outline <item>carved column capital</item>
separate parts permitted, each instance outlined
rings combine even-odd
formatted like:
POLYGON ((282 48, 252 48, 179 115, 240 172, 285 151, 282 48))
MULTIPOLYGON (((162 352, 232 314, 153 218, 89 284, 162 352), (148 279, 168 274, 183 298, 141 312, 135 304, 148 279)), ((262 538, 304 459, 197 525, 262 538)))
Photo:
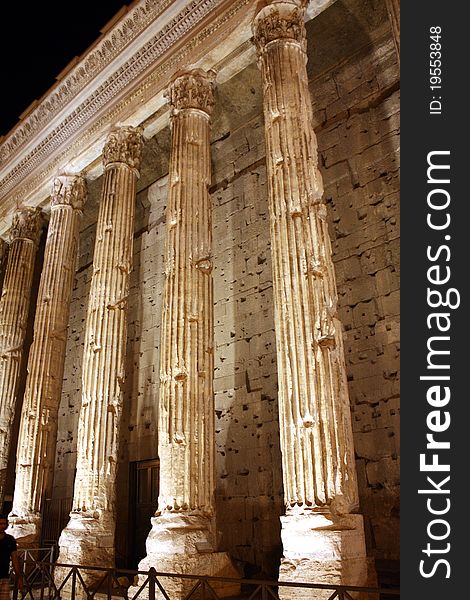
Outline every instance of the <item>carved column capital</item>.
POLYGON ((181 72, 177 73, 171 82, 166 92, 166 96, 171 104, 173 116, 179 111, 185 109, 197 109, 211 115, 214 104, 214 78, 211 74, 199 69, 195 69, 191 71, 181 72))
POLYGON ((12 242, 17 239, 28 239, 36 244, 38 244, 43 222, 41 211, 39 208, 27 207, 22 207, 15 213, 10 233, 10 238, 12 242))
POLYGON ((254 18, 252 26, 254 39, 255 44, 259 55, 263 54, 267 45, 271 42, 279 40, 284 40, 296 42, 305 50, 306 48, 306 34, 304 22, 305 8, 307 4, 307 0, 275 0, 261 7, 254 18))
POLYGON ((71 175, 61 174, 54 178, 51 195, 51 207, 62 206, 64 205, 69 206, 76 210, 82 210, 87 198, 87 187, 85 178, 80 175, 71 175))
POLYGON ((141 164, 143 144, 142 129, 129 126, 124 126, 113 129, 108 136, 103 152, 103 159, 105 169, 117 163, 121 163, 125 164, 135 171, 138 176, 141 164))

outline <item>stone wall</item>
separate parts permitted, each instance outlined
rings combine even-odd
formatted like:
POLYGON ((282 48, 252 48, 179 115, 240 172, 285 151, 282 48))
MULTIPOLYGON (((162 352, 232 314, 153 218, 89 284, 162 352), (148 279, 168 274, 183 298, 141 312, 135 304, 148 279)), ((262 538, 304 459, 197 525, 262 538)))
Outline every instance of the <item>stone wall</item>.
MULTIPOLYGON (((324 179, 338 283, 340 315, 345 327, 345 346, 361 498, 361 511, 365 516, 369 555, 382 559, 398 558, 398 358, 399 348, 398 263, 398 178, 399 76, 392 36, 383 0, 339 0, 307 26, 309 42, 309 72, 321 168, 324 179)), ((254 63, 218 89, 212 132, 213 177, 211 190, 213 207, 215 331, 215 380, 218 524, 221 548, 248 564, 247 571, 274 575, 280 555, 279 516, 283 511, 281 462, 277 418, 277 378, 260 73, 254 63)), ((146 143, 142 176, 139 185, 129 319, 126 397, 119 481, 118 551, 123 557, 127 552, 129 462, 157 458, 156 418, 159 378, 159 352, 169 144, 169 127, 146 143)), ((82 227, 78 272, 72 300, 65 375, 60 414, 54 493, 55 498, 71 497, 74 474, 83 341, 97 211, 102 179, 92 182, 82 227)))
POLYGON ((309 25, 313 43, 310 65, 314 117, 329 217, 339 297, 339 314, 345 329, 344 338, 362 514, 366 517, 367 552, 379 559, 397 559, 399 554, 399 198, 399 70, 392 36, 383 1, 370 0, 366 2, 338 2, 309 25), (343 44, 335 45, 336 38, 343 44))

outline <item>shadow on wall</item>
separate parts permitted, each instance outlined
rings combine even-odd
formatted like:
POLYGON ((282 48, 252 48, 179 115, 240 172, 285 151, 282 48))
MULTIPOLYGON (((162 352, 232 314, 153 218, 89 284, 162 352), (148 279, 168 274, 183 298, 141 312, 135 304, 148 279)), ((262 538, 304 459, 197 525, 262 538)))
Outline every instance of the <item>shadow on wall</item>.
MULTIPOLYGON (((398 558, 398 323, 398 97, 399 83, 396 56, 383 0, 345 0, 336 3, 307 26, 310 56, 309 71, 314 110, 314 123, 319 142, 319 160, 325 184, 325 198, 329 208, 330 231, 338 279, 339 313, 345 327, 345 344, 362 512, 366 517, 368 555, 383 559, 398 558)), ((273 301, 271 283, 255 269, 266 259, 270 266, 267 213, 265 206, 264 136, 260 101, 258 113, 253 111, 249 120, 232 124, 226 114, 226 129, 214 144, 214 175, 212 188, 214 207, 216 346, 216 410, 218 479, 217 500, 221 545, 238 559, 273 575, 281 552, 278 519, 283 510, 275 383, 276 379, 273 314, 269 314, 269 326, 262 329, 273 301), (266 372, 266 357, 271 354, 274 365, 266 372), (272 297, 264 304, 266 293, 272 297)))
MULTIPOLYGON (((129 506, 130 491, 129 446, 129 432, 131 413, 133 403, 140 404, 140 397, 139 385, 141 367, 140 362, 143 331, 145 327, 143 320, 143 294, 135 293, 139 286, 139 281, 145 280, 142 273, 144 267, 141 260, 142 248, 142 235, 134 234, 133 257, 133 268, 130 278, 130 286, 128 304, 127 331, 127 339, 125 369, 126 375, 123 386, 123 409, 120 429, 116 483, 116 489, 125 491, 116 495, 116 536, 115 540, 116 566, 121 567, 130 567, 128 563, 132 550, 130 543, 131 539, 129 527, 132 507, 129 506)), ((149 215, 143 200, 147 194, 146 190, 137 195, 136 207, 135 231, 139 232, 147 227, 149 215)))
POLYGON ((133 267, 130 284, 126 362, 126 378, 124 386, 124 401, 120 440, 117 488, 127 492, 119 496, 117 507, 116 551, 117 565, 136 568, 138 561, 145 556, 136 556, 135 530, 151 529, 150 518, 136 514, 136 507, 132 505, 131 497, 135 499, 136 489, 129 489, 137 483, 130 480, 130 463, 155 459, 158 455, 158 411, 159 360, 161 309, 164 279, 164 253, 168 163, 169 149, 169 127, 145 143, 137 196, 133 267), (134 522, 139 516, 147 522, 134 522))
POLYGON ((309 56, 308 70, 314 111, 314 125, 318 136, 320 168, 323 175, 339 298, 339 315, 345 330, 344 338, 361 506, 365 519, 368 554, 381 561, 398 560, 399 553, 399 208, 399 69, 384 0, 339 0, 315 20, 307 24, 309 56))
POLYGON ((277 578, 281 553, 279 516, 283 513, 281 462, 277 405, 277 370, 275 350, 271 260, 270 256, 265 163, 264 132, 262 119, 261 78, 256 65, 250 65, 241 73, 218 89, 218 106, 223 115, 215 113, 212 144, 213 174, 211 191, 213 208, 215 344, 215 380, 217 489, 216 494, 217 523, 220 536, 219 546, 242 564, 246 576, 277 578))

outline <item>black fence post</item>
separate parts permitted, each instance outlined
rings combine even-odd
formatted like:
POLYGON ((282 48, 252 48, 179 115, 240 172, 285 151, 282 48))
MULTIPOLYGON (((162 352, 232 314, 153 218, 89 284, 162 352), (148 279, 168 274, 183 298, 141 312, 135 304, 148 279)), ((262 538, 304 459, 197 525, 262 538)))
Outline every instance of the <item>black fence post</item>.
POLYGON ((113 575, 113 571, 109 570, 111 571, 108 571, 107 584, 107 596, 108 600, 111 600, 112 594, 112 587, 113 575))
POLYGON ((204 577, 202 580, 202 589, 201 600, 206 600, 206 580, 204 577))
POLYGON ((155 600, 156 576, 156 571, 154 567, 150 567, 148 574, 149 578, 149 600, 155 600))
POLYGON ((77 568, 74 566, 72 569, 72 585, 71 596, 71 600, 75 600, 76 585, 77 575, 77 568))
POLYGON ((45 588, 44 581, 44 563, 40 563, 41 579, 41 585, 40 596, 40 600, 43 600, 44 596, 44 586, 45 588))

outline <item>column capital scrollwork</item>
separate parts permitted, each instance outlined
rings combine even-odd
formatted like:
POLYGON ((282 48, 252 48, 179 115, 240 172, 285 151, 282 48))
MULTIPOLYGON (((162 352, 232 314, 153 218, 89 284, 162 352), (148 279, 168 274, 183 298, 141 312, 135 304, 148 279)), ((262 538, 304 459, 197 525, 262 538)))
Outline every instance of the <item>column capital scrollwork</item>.
POLYGON ((120 163, 126 164, 138 174, 140 170, 142 156, 143 142, 143 137, 141 127, 123 126, 117 127, 110 132, 106 141, 103 151, 103 160, 105 169, 113 164, 120 163))
POLYGON ((27 207, 23 207, 18 209, 13 218, 12 226, 10 232, 10 237, 11 243, 17 239, 27 239, 37 244, 39 240, 42 228, 43 222, 42 214, 40 208, 27 207))
POLYGON ((184 109, 198 109, 210 115, 215 102, 214 97, 214 77, 212 73, 208 73, 200 69, 196 69, 189 71, 179 72, 174 76, 167 89, 165 94, 172 108, 173 115, 184 109))
POLYGON ((263 53, 267 45, 271 42, 278 40, 294 41, 301 45, 304 50, 306 49, 306 34, 304 22, 305 10, 307 4, 307 0, 274 0, 266 4, 262 4, 255 16, 252 24, 253 36, 253 40, 259 55, 263 53))
POLYGON ((62 174, 55 177, 53 181, 51 196, 51 207, 62 206, 64 205, 69 206, 76 210, 82 210, 87 198, 87 187, 85 178, 80 175, 74 175, 62 174))

